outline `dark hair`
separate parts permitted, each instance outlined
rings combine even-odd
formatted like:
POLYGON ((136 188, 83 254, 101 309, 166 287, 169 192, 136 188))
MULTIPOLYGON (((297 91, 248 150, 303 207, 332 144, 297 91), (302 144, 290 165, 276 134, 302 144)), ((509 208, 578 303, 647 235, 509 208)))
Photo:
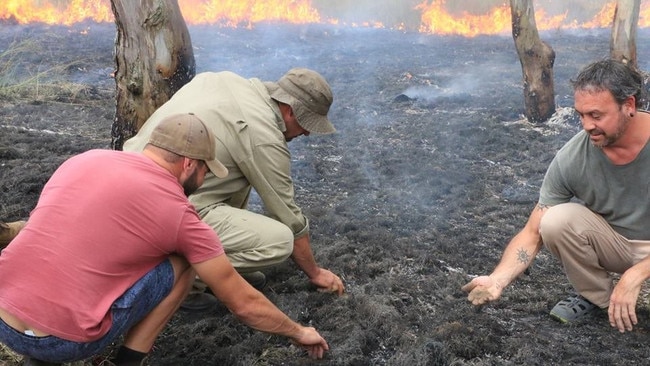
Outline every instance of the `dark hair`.
POLYGON ((639 108, 643 105, 645 98, 644 79, 642 74, 633 66, 614 59, 608 59, 595 62, 583 68, 579 73, 575 79, 571 81, 574 91, 582 90, 589 91, 609 91, 620 106, 629 96, 634 96, 636 107, 639 108))

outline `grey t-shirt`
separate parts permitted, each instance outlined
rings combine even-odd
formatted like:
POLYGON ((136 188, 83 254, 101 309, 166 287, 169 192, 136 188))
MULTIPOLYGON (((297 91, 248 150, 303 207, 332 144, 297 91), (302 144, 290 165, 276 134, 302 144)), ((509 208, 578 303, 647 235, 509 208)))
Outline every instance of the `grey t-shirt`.
POLYGON ((631 240, 650 240, 650 147, 646 144, 634 161, 624 165, 614 165, 601 150, 590 142, 588 133, 581 131, 560 149, 549 166, 540 190, 539 204, 550 206, 568 202, 573 198, 583 201, 586 207, 599 214, 620 234, 631 240))

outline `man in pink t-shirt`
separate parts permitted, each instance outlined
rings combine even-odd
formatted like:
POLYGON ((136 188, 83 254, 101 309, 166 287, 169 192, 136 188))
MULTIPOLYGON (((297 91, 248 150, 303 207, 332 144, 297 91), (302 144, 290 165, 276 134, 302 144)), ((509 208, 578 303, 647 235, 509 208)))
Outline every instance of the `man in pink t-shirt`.
POLYGON ((216 139, 200 119, 191 113, 168 116, 153 132, 143 154, 106 150, 92 150, 74 157, 63 163, 46 184, 26 226, 0 254, 0 341, 27 358, 26 364, 39 365, 79 361, 97 354, 124 334, 124 341, 113 362, 118 365, 138 365, 151 349, 157 336, 187 295, 196 275, 201 276, 218 298, 245 323, 259 330, 287 336, 306 349, 313 358, 321 358, 329 346, 314 328, 302 326, 291 320, 236 272, 224 254, 220 240, 212 228, 201 221, 187 197, 200 186, 209 170, 218 177, 225 177, 228 171, 215 157, 216 139))

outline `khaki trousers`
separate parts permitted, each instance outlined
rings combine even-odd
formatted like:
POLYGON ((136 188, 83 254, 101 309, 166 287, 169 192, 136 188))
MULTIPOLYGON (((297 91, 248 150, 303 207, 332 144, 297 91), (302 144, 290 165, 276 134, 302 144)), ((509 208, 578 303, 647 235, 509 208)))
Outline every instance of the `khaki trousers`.
MULTIPOLYGON (((199 216, 215 230, 221 241, 226 255, 233 266, 239 273, 244 274, 266 269, 284 262, 293 253, 293 234, 289 227, 274 219, 247 210, 235 208, 225 204, 220 204, 199 211, 199 216)), ((197 277, 190 293, 204 292, 207 286, 201 279, 197 277)))
POLYGON ((650 254, 650 241, 640 240, 629 240, 619 234, 599 215, 580 204, 574 203, 567 203, 554 206, 548 209, 541 220, 540 233, 544 244, 549 251, 559 259, 570 282, 577 292, 593 303, 602 308, 609 306, 609 301, 613 286, 612 278, 609 272, 622 273, 650 254))
POLYGON ((248 273, 265 269, 284 262, 293 252, 293 234, 289 227, 272 218, 243 209, 234 208, 225 204, 221 204, 201 211, 199 214, 204 222, 208 223, 220 237, 226 254, 235 269, 241 273, 248 273))

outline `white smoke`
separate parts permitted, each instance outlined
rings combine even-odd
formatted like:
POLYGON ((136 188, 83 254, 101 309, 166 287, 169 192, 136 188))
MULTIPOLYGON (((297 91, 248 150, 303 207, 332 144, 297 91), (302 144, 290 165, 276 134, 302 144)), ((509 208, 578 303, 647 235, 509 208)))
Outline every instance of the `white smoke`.
MULTIPOLYGON (((363 24, 367 22, 378 22, 389 28, 404 26, 408 29, 417 29, 420 25, 422 10, 418 9, 419 5, 429 6, 433 3, 442 0, 403 0, 399 1, 391 0, 312 0, 312 6, 318 10, 324 21, 335 19, 343 24, 363 24)), ((590 21, 606 4, 616 0, 534 0, 533 4, 536 11, 543 11, 548 16, 566 14, 567 23, 574 21, 581 23, 590 21)), ((465 14, 477 15, 486 14, 496 7, 509 6, 509 2, 502 0, 454 0, 445 2, 444 7, 452 16, 461 16, 465 14)))

